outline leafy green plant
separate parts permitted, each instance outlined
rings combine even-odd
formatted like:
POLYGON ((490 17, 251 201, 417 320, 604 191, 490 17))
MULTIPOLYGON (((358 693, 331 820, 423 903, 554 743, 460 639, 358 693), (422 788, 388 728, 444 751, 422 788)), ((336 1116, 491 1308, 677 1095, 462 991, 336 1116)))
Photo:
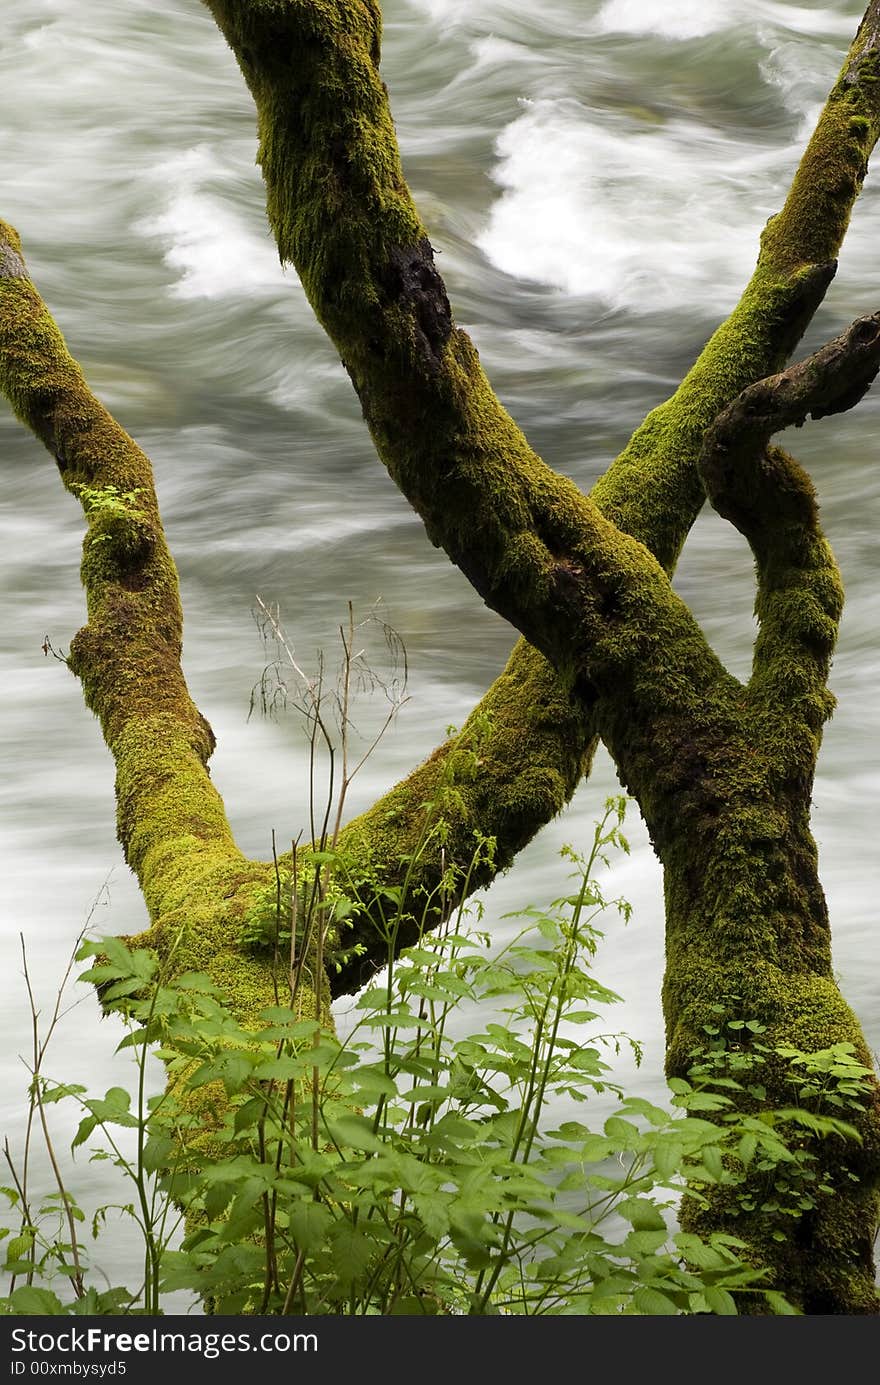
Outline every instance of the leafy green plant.
POLYGON ((92 1214, 90 1234, 97 1242, 113 1215, 134 1219, 143 1249, 143 1264, 132 1286, 96 1289, 84 1244, 74 1245, 66 1228, 85 1216, 62 1189, 32 1205, 14 1185, 5 1192, 22 1219, 6 1236, 7 1313, 157 1313, 169 1292, 185 1290, 222 1313, 377 1314, 733 1314, 757 1296, 769 1313, 793 1312, 727 1234, 701 1239, 676 1230, 673 1207, 682 1190, 723 1183, 751 1188, 751 1169, 762 1167, 769 1190, 796 1214, 806 1181, 787 1136, 801 1111, 813 1130, 849 1139, 852 1129, 825 1108, 860 1099, 865 1073, 847 1052, 772 1054, 789 1065, 800 1105, 759 1120, 738 1108, 764 1062, 759 1025, 721 1017, 714 1045, 686 1080, 673 1080, 670 1110, 621 1092, 612 1078, 612 1058, 629 1039, 598 1027, 602 1009, 617 998, 592 975, 591 966, 607 912, 629 914, 624 901, 604 899, 594 875, 611 850, 622 849, 623 800, 610 800, 586 858, 567 850, 575 887, 546 910, 527 909, 515 939, 495 953, 459 910, 440 933, 427 934, 357 999, 355 1027, 344 1041, 325 1034, 292 1003, 264 1012, 259 1034, 240 1028, 207 978, 193 974, 165 980, 152 956, 108 937, 81 945, 79 956, 94 961, 85 976, 128 1024, 120 1046, 134 1057, 135 1094, 117 1086, 97 1099, 78 1087, 34 1072, 30 1096, 40 1110, 58 1100, 77 1102, 81 1116, 72 1146, 113 1162, 132 1191, 130 1199, 92 1214), (227 1115, 206 1140, 197 1097, 222 1083, 227 1115), (599 1127, 557 1113, 612 1094, 619 1104, 599 1127), (146 1092, 146 1057, 153 1047, 164 1057, 170 1081, 161 1093, 146 1092), (454 1035, 464 1010, 479 1021, 462 1038, 454 1035))
MULTIPOLYGON (((274 609, 260 603, 261 625, 276 651, 259 684, 259 703, 274 710, 290 696, 303 715, 309 741, 311 847, 275 857, 275 884, 255 900, 240 940, 245 949, 275 961, 279 1004, 262 1013, 260 1030, 241 1028, 212 981, 112 938, 83 941, 76 956, 91 963, 83 977, 127 1026, 118 1048, 134 1060, 133 1092, 116 1085, 101 1096, 45 1076, 45 1053, 60 1016, 62 987, 45 1038, 39 1039, 36 1004, 26 1145, 21 1170, 5 1148, 13 1183, 3 1190, 18 1225, 0 1229, 9 1281, 0 1313, 160 1313, 170 1293, 184 1293, 224 1314, 733 1314, 757 1302, 764 1313, 794 1312, 732 1235, 716 1233, 705 1240, 677 1229, 674 1210, 682 1193, 697 1199, 722 1184, 737 1207, 802 1216, 824 1177, 800 1135, 857 1138, 842 1117, 862 1100, 868 1075, 845 1044, 815 1055, 768 1046, 760 1023, 739 1017, 736 997, 719 1006, 687 1079, 672 1079, 668 1109, 623 1092, 613 1076, 613 1060, 633 1039, 603 1028, 602 1013, 618 999, 592 973, 607 917, 629 920, 629 904, 604 897, 596 875, 628 847, 622 829, 626 800, 610 798, 585 856, 566 846, 572 888, 548 907, 521 910, 512 939, 500 949, 479 929, 480 905, 453 907, 470 894, 470 876, 492 862, 494 841, 478 836, 464 876, 447 869, 430 895, 413 886, 420 853, 441 848, 462 785, 479 773, 484 723, 472 721, 460 735, 396 882, 353 876, 338 838, 346 792, 363 762, 352 751, 351 699, 358 682, 383 689, 390 704, 380 736, 403 699, 402 687, 367 674, 350 606, 330 714, 323 664, 311 679, 300 669, 274 609), (354 1003, 351 1033, 339 1040, 301 1011, 301 979, 346 960, 346 927, 355 919, 377 930, 388 964, 354 1003), (52 1143, 46 1109, 58 1101, 75 1102, 80 1115, 71 1150, 116 1166, 125 1195, 87 1216, 69 1191, 52 1143), (142 1259, 129 1284, 102 1286, 89 1252, 119 1216, 135 1226, 142 1259), (790 1109, 758 1112, 765 1064, 783 1065, 793 1091, 790 1109), (56 1187, 35 1201, 29 1187, 30 1141, 40 1124, 56 1187), (167 1083, 151 1093, 147 1058, 155 1052, 165 1063, 167 1083), (617 1108, 594 1129, 589 1108, 611 1097, 617 1108), (399 951, 402 927, 417 945, 399 951)), ((84 497, 114 513, 134 496, 84 497)))
MULTIPOLYGON (((762 1040, 767 1028, 758 1021, 732 1017, 741 1000, 735 996, 713 1007, 719 1021, 705 1027, 707 1044, 695 1053, 690 1077, 698 1082, 717 1113, 715 1119, 741 1132, 722 1171, 735 1190, 730 1205, 731 1214, 760 1212, 766 1216, 772 1240, 788 1241, 795 1222, 816 1207, 818 1195, 833 1195, 831 1164, 840 1166, 838 1142, 859 1141, 857 1130, 842 1116, 861 1112, 871 1092, 872 1070, 859 1062, 851 1044, 843 1043, 808 1054, 788 1045, 771 1046, 762 1040), (762 1077, 770 1066, 783 1069, 784 1083, 793 1089, 794 1104, 774 1110, 760 1109, 767 1096, 762 1077)), ((689 1194, 700 1196, 699 1174, 689 1187, 689 1194)), ((854 1181, 858 1176, 848 1171, 845 1176, 854 1181)))

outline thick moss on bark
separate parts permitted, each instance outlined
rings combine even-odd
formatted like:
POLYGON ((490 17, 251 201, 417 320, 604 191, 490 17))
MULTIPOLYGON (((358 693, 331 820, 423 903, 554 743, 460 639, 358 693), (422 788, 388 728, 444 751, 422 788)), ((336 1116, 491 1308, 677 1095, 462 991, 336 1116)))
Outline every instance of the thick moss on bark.
MULTIPOLYGON (((350 373, 381 457, 437 545, 442 545, 484 598, 544 652, 610 748, 625 783, 637 797, 667 875, 669 954, 666 989, 671 1066, 680 1062, 680 1044, 699 1044, 707 1005, 735 991, 788 1043, 804 1038, 801 1009, 786 1003, 785 985, 807 996, 820 1044, 844 1035, 865 1052, 856 1023, 832 987, 827 920, 808 830, 809 789, 822 723, 831 705, 823 684, 839 612, 839 584, 820 535, 799 524, 807 558, 765 564, 759 606, 765 625, 753 687, 744 688, 721 667, 665 579, 705 495, 697 464, 706 427, 735 393, 783 364, 823 296, 880 121, 874 77, 880 5, 871 4, 781 213, 765 228, 756 272, 732 318, 719 329, 672 400, 652 413, 589 501, 542 464, 492 393, 471 342, 456 326, 423 229, 406 192, 378 70, 379 15, 377 5, 206 0, 237 57, 256 101, 269 214, 283 260, 291 260, 350 373), (795 631, 781 658, 766 658, 773 626, 795 631), (780 745, 770 752, 766 727, 781 710, 785 726, 780 745), (691 949, 699 945, 701 966, 690 969, 691 949)), ((822 1292, 838 1311, 865 1311, 872 1294, 846 1257, 839 1257, 822 1292)), ((871 1115, 866 1119, 859 1216, 879 1171, 871 1115)), ((805 1305, 819 1300, 792 1278, 789 1260, 765 1249, 782 1285, 805 1305)), ((822 1247, 841 1239, 855 1204, 842 1187, 822 1247)), ((765 1254, 761 1227, 748 1225, 758 1254, 765 1254)), ((774 479, 784 489, 795 473, 783 465, 774 479)))
MULTIPOLYGON (((419 913, 397 939, 398 948, 414 941, 420 929, 436 920, 470 890, 488 883, 532 839, 538 824, 549 821, 562 810, 589 769, 594 746, 580 700, 570 696, 539 653, 523 641, 503 672, 457 735, 435 751, 429 759, 344 829, 338 845, 350 860, 354 876, 363 880, 399 881, 403 862, 411 864, 412 896, 419 913), (491 851, 479 851, 480 841, 491 836, 491 851), (444 878, 449 882, 442 896, 438 887, 444 878), (442 834, 430 830, 442 820, 442 834)), ((387 958, 387 943, 370 916, 356 920, 341 940, 345 948, 357 944, 366 951, 329 978, 334 995, 357 990, 387 958)))
POLYGON ((87 600, 88 623, 73 639, 68 664, 81 681, 86 702, 98 718, 115 761, 118 834, 128 863, 137 874, 150 916, 151 928, 140 940, 167 957, 173 950, 175 972, 203 970, 227 990, 242 1023, 255 1023, 259 1010, 276 1002, 276 987, 268 964, 254 961, 241 946, 243 923, 255 892, 272 880, 272 866, 247 860, 236 847, 220 797, 210 779, 206 766, 215 741, 211 729, 192 702, 180 666, 182 619, 176 570, 164 538, 149 460, 92 394, 27 273, 19 239, 12 227, 0 222, 0 385, 17 413, 55 457, 64 485, 80 500, 87 524, 81 573, 87 600))
MULTIPOLYGON (((346 854, 368 879, 396 868, 423 827, 426 800, 453 788, 451 835, 459 868, 470 858, 475 826, 496 837, 501 865, 564 803, 588 762, 592 731, 599 729, 640 804, 665 869, 669 924, 666 1000, 672 1071, 699 1045, 712 1005, 739 1002, 778 1039, 808 1048, 845 1040, 865 1052, 856 1024, 832 983, 827 920, 808 825, 809 788, 828 698, 824 685, 840 604, 839 584, 801 474, 779 450, 759 451, 765 490, 792 543, 764 543, 753 518, 743 520, 758 563, 760 632, 752 681, 744 688, 723 669, 666 579, 707 487, 721 510, 735 497, 706 454, 701 478, 697 465, 705 429, 733 394, 783 364, 824 293, 878 127, 877 58, 880 0, 871 4, 781 213, 766 227, 756 274, 732 318, 719 329, 673 399, 653 412, 589 501, 541 462, 489 388, 472 343, 455 325, 426 233, 406 188, 378 64, 381 15, 369 0, 206 0, 234 49, 256 100, 269 213, 283 259, 291 260, 353 379, 380 455, 426 525, 483 596, 554 662, 518 652, 469 729, 486 727, 484 774, 462 774, 461 745, 448 745, 344 834, 346 854), (796 496, 793 520, 779 497, 796 496)), ((89 522, 82 564, 90 621, 73 643, 71 660, 117 762, 120 837, 151 909, 150 943, 226 985, 245 1024, 275 998, 273 964, 245 954, 240 942, 258 897, 272 884, 271 868, 240 856, 206 771, 213 736, 189 698, 180 669, 181 618, 174 567, 165 545, 147 460, 91 395, 26 274, 16 234, 0 225, 0 379, 18 413, 50 448, 89 522)), ((867 1242, 875 1221, 878 1145, 875 1107, 859 1121, 864 1142, 832 1197, 798 1223, 800 1259, 768 1237, 759 1217, 746 1225, 753 1249, 806 1312, 876 1312, 867 1242)), ((693 1224, 728 1225, 728 1211, 717 1197, 693 1224)), ((435 851, 418 882, 430 896, 443 865, 435 851)))
MULTIPOLYGON (((295 262, 318 316, 334 339, 358 387, 384 461, 399 480, 417 470, 429 433, 434 447, 410 498, 424 510, 424 475, 455 469, 459 451, 498 474, 501 491, 508 447, 520 462, 531 456, 527 443, 491 395, 467 338, 455 332, 461 353, 472 357, 463 374, 471 376, 481 399, 464 421, 450 408, 445 433, 437 433, 437 394, 451 377, 439 355, 454 333, 446 292, 434 268, 423 227, 404 184, 383 86, 378 74, 380 15, 377 4, 251 3, 247 0, 213 0, 208 6, 232 47, 255 98, 270 220, 283 258, 295 262)), ((824 294, 880 118, 877 87, 858 79, 870 53, 877 8, 874 3, 845 63, 773 232, 739 307, 713 338, 675 396, 652 414, 592 494, 597 506, 621 528, 643 540, 670 571, 704 496, 696 466, 703 431, 738 389, 783 364, 824 294)), ((559 706, 572 692, 571 670, 562 678, 519 645, 491 702, 502 696, 505 709, 497 742, 487 739, 485 764, 497 767, 482 794, 479 783, 461 793, 469 811, 450 838, 449 855, 463 865, 471 854, 475 827, 499 839, 498 863, 507 864, 505 844, 526 841, 559 806, 555 794, 535 796, 532 823, 508 822, 506 794, 493 794, 495 777, 504 784, 524 778, 507 752, 534 732, 529 703, 559 706)), ((370 817, 377 859, 396 859, 396 832, 386 844, 375 838, 383 822, 399 824, 408 807, 420 812, 424 785, 443 770, 448 745, 394 793, 393 812, 370 817)), ((556 746, 549 725, 534 748, 532 764, 565 767, 561 782, 572 792, 583 756, 571 715, 561 720, 556 746)), ((590 690, 580 684, 576 695, 587 748, 595 731, 590 690)), ((425 857, 425 887, 437 886, 437 861, 425 857)), ((361 977, 359 968, 339 983, 353 986, 361 977)), ((471 405, 468 378, 460 396, 471 405)))

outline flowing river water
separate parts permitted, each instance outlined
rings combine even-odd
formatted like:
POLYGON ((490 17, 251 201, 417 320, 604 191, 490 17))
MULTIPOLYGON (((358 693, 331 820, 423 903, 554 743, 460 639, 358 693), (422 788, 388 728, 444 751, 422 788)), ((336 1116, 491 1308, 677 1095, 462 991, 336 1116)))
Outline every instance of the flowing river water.
MULTIPOLYGON (((459 725, 504 663, 514 637, 429 541, 373 454, 351 386, 290 271, 282 271, 265 223, 252 104, 229 51, 197 0, 3 0, 0 76, 4 218, 19 229, 32 274, 96 391, 152 458, 168 538, 179 568, 186 616, 184 662, 192 693, 219 738, 211 768, 243 850, 264 859, 307 823, 307 743, 295 718, 247 717, 265 656, 252 615, 257 596, 277 605, 298 659, 312 668, 320 648, 331 662, 348 600, 363 614, 377 601, 407 647, 410 699, 351 789, 350 812, 365 807, 459 725)), ((747 280, 763 222, 780 206, 807 134, 860 18, 859 1, 652 0, 385 0, 384 67, 409 183, 428 226, 459 322, 472 334, 496 390, 548 462, 588 489, 650 407, 666 397, 747 280)), ((112 763, 75 680, 41 646, 65 649, 85 615, 77 573, 82 520, 48 456, 1 407, 2 542, 0 859, 2 1128, 20 1155, 30 1028, 18 936, 23 933, 36 1000, 45 1013, 86 918, 101 932, 138 932, 146 915, 115 838, 112 763)), ((880 1045, 880 949, 876 936, 880 642, 877 629, 875 532, 880 521, 880 392, 849 416, 804 428, 791 445, 813 472, 848 594, 831 684, 840 702, 819 758, 814 817, 840 981, 875 1051, 880 1045)), ((596 974, 625 998, 607 1018, 645 1045, 641 1070, 623 1055, 615 1070, 645 1096, 662 1097, 662 912, 660 872, 634 806, 627 821, 633 852, 615 866, 607 885, 635 906, 627 928, 609 916, 596 974)), ((674 581, 731 669, 746 674, 754 631, 750 555, 734 530, 706 512, 693 531, 674 581)), ((584 848, 606 795, 619 790, 612 765, 601 752, 592 778, 485 898, 485 923, 502 939, 517 925, 504 915, 566 891, 562 844, 584 848)), ((858 205, 835 281, 805 345, 813 347, 880 301, 875 173, 858 205)), ((61 1023, 46 1070, 99 1090, 131 1080, 113 1051, 119 1032, 84 993, 61 1023)), ((119 1195, 111 1170, 79 1160, 76 1187, 92 1205, 119 1195)), ((102 1252, 108 1275, 124 1273, 125 1235, 102 1252)), ((77 1118, 59 1107, 56 1129, 63 1147, 77 1118)))

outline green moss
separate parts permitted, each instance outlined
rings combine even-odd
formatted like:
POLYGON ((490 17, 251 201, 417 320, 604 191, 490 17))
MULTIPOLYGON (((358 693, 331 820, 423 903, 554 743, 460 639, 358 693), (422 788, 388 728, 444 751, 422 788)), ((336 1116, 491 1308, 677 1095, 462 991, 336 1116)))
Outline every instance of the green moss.
MULTIPOLYGON (((853 81, 853 57, 825 110, 782 212, 765 228, 757 270, 737 310, 712 339, 674 397, 651 414, 588 502, 541 463, 491 391, 469 338, 456 329, 423 226, 407 192, 378 66, 380 10, 364 0, 209 2, 255 95, 269 214, 282 258, 294 262, 316 312, 336 342, 388 470, 481 595, 550 655, 560 671, 555 684, 541 664, 516 688, 499 679, 487 741, 448 745, 344 834, 348 866, 369 882, 418 857, 424 899, 436 893, 453 843, 459 871, 472 853, 474 822, 497 823, 501 863, 564 802, 584 768, 592 729, 600 728, 626 784, 638 797, 665 872, 668 904, 667 1013, 673 1066, 683 1043, 698 1041, 706 1008, 732 988, 790 1043, 812 1033, 858 1036, 831 979, 827 922, 806 815, 819 726, 828 706, 819 676, 834 637, 826 574, 810 595, 768 588, 762 619, 817 647, 814 660, 764 658, 748 691, 722 668, 643 543, 669 571, 704 497, 696 465, 706 427, 731 394, 780 365, 800 337, 825 290, 879 121, 870 82, 853 81), (773 753, 754 738, 770 699, 791 709, 773 753), (424 835, 434 811, 444 821, 444 840, 424 835)), ((241 942, 270 876, 238 854, 205 771, 211 733, 190 702, 179 669, 180 617, 173 566, 164 547, 145 459, 94 403, 30 288, 17 275, 13 242, 0 270, 0 324, 7 386, 17 408, 58 456, 67 484, 137 496, 140 514, 93 515, 83 568, 90 624, 74 643, 71 658, 118 762, 121 837, 144 885, 154 920, 151 939, 236 988, 238 1012, 253 1017, 273 980, 269 961, 252 971, 241 942)), ((865 1211, 876 1176, 876 1143, 866 1138, 862 1183, 852 1197, 844 1187, 810 1246, 841 1244, 865 1211)), ((839 1261, 836 1302, 862 1303, 850 1265, 839 1261)), ((859 74, 874 75, 857 45, 859 74)))
MULTIPOLYGON (((875 1081, 867 1092, 867 1102, 828 1110, 856 1127, 858 1142, 830 1135, 811 1141, 803 1128, 791 1127, 793 1146, 806 1159, 805 1202, 786 1207, 784 1198, 771 1198, 759 1165, 745 1187, 752 1202, 743 1206, 743 1189, 713 1191, 707 1204, 686 1197, 681 1210, 682 1226, 703 1235, 719 1230, 746 1240, 754 1263, 766 1266, 772 1279, 805 1314, 876 1314, 880 1309, 874 1279, 871 1241, 880 1211, 876 1186, 880 1161, 880 1114, 875 1081)), ((683 1073, 707 1047, 707 1032, 718 1033, 719 1010, 763 1022, 762 1047, 770 1058, 757 1074, 762 1094, 755 1108, 790 1108, 795 1100, 788 1064, 774 1053, 779 1047, 792 1046, 807 1052, 847 1043, 869 1071, 873 1068, 858 1026, 830 978, 803 974, 787 957, 781 967, 766 963, 720 965, 708 946, 696 946, 676 957, 666 995, 668 1009, 678 1017, 669 1050, 670 1070, 683 1073)))
MULTIPOLYGON (((454 734, 431 757, 344 829, 339 845, 347 856, 352 877, 363 882, 365 895, 372 880, 398 887, 408 874, 413 897, 423 902, 436 897, 441 881, 451 864, 466 870, 477 848, 477 832, 496 844, 491 861, 483 855, 470 880, 480 886, 509 865, 541 825, 562 810, 589 767, 595 743, 589 737, 584 710, 578 701, 571 698, 544 658, 523 641, 518 642, 508 664, 459 733, 454 734), (442 822, 442 833, 429 830, 442 822)), ((379 966, 387 949, 373 919, 357 918, 342 940, 346 947, 360 943, 379 966)), ((356 987, 362 974, 359 963, 330 980, 336 992, 356 987)))
MULTIPOLYGON (((68 664, 81 681, 86 702, 98 717, 116 764, 118 832, 127 860, 138 876, 152 923, 140 942, 155 949, 175 971, 202 970, 228 991, 241 1022, 256 1025, 259 1012, 277 999, 276 980, 269 965, 247 956, 240 944, 244 922, 258 890, 270 879, 271 866, 245 859, 235 845, 222 802, 205 768, 214 744, 211 730, 190 699, 180 666, 182 622, 176 569, 164 539, 149 460, 89 390, 58 329, 26 274, 18 236, 0 223, 0 383, 19 415, 56 457, 64 484, 81 502, 87 523, 81 574, 87 597, 88 623, 73 639, 68 664)), ((305 1005, 317 1005, 313 990, 305 1005)))

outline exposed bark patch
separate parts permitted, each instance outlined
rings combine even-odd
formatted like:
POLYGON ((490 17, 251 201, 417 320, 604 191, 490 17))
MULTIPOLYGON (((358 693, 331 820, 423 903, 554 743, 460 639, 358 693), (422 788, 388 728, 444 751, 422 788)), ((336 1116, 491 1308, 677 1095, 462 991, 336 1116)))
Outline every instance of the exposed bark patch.
POLYGON ((566 599, 576 596, 581 599, 584 589, 584 568, 572 558, 566 557, 559 557, 555 564, 555 569, 557 588, 566 599))
POLYGON ((125 591, 135 593, 143 591, 149 586, 150 578, 141 565, 134 567, 120 567, 118 578, 118 584, 125 591))
POLYGON ((803 335, 806 325, 813 317, 835 276, 838 265, 836 259, 813 265, 798 275, 790 290, 784 297, 777 311, 777 321, 781 353, 786 357, 792 353, 803 335))
POLYGON ((27 277, 27 271, 22 257, 8 243, 0 242, 0 278, 14 279, 27 277))
POLYGON ((861 80, 866 60, 872 67, 876 62, 880 45, 880 4, 876 0, 869 7, 860 25, 857 35, 857 43, 864 39, 864 43, 858 56, 844 74, 845 85, 856 85, 861 80))
POLYGON ((433 249, 427 238, 423 237, 416 245, 392 250, 386 269, 380 280, 391 302, 409 309, 415 324, 417 342, 422 356, 432 373, 436 373, 441 352, 453 329, 452 313, 444 283, 434 264, 433 249))

